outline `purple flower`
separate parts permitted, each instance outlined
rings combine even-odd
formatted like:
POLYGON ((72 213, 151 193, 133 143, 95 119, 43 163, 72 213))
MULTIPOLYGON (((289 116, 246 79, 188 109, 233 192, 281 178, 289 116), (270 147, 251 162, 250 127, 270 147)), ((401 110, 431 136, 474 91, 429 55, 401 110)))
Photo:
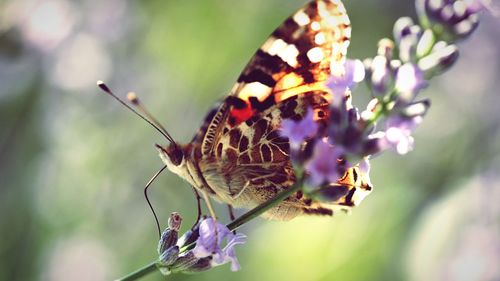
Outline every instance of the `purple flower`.
POLYGON ((371 74, 370 76, 372 88, 373 93, 377 96, 382 96, 386 94, 391 84, 393 79, 392 75, 392 71, 390 67, 390 62, 385 56, 379 55, 373 59, 370 66, 371 74))
POLYGON ((411 63, 406 63, 398 68, 395 79, 395 89, 400 93, 400 97, 402 101, 407 103, 412 101, 416 94, 422 89, 428 85, 424 78, 423 72, 415 65, 411 63))
POLYGON ((446 70, 454 64, 458 58, 458 50, 457 46, 453 45, 448 45, 443 42, 438 42, 434 47, 431 53, 419 60, 418 66, 428 77, 432 75, 438 74, 446 70))
POLYGON ((490 2, 492 1, 478 0, 465 0, 445 1, 419 0, 416 3, 418 15, 422 24, 425 28, 431 28, 439 35, 443 35, 445 40, 452 39, 459 39, 467 37, 469 35, 475 30, 479 23, 478 12, 487 9, 491 11, 490 2))
POLYGON ((238 234, 234 235, 232 239, 231 238, 224 249, 224 250, 226 254, 225 258, 225 262, 231 262, 231 271, 237 271, 240 269, 240 265, 236 257, 234 246, 240 244, 244 244, 246 241, 246 236, 242 234, 238 233, 238 234))
POLYGON ((360 161, 359 166, 359 171, 366 175, 369 175, 371 168, 370 162, 369 162, 368 158, 364 158, 360 161))
POLYGON ((243 244, 246 240, 246 236, 240 233, 234 234, 224 225, 210 217, 202 221, 199 226, 199 236, 196 242, 196 246, 192 251, 196 258, 203 258, 212 256, 211 265, 216 266, 231 262, 231 270, 235 271, 239 270, 240 266, 236 257, 234 249, 234 245, 243 244), (224 240, 228 240, 226 246, 222 249, 222 244, 224 240))
POLYGON ((353 88, 355 85, 363 80, 365 75, 365 69, 363 63, 359 60, 347 60, 345 64, 337 69, 332 69, 332 74, 326 83, 326 86, 331 89, 333 96, 333 103, 336 105, 340 105, 345 98, 346 91, 353 88))
POLYGON ((304 141, 306 139, 312 137, 316 134, 318 129, 318 125, 314 119, 314 112, 312 109, 308 109, 306 116, 302 120, 298 121, 299 122, 287 119, 282 121, 281 128, 281 134, 289 139, 290 145, 292 149, 298 149, 304 141))
POLYGON ((476 13, 480 12, 484 10, 487 10, 491 12, 494 12, 491 5, 492 5, 491 0, 490 1, 486 0, 464 0, 465 3, 467 8, 467 11, 471 13, 476 13))
POLYGON ((386 124, 386 128, 385 132, 384 137, 380 139, 382 148, 385 149, 390 148, 394 148, 398 154, 404 155, 413 149, 414 140, 411 135, 416 128, 423 120, 422 116, 407 117, 399 115, 391 116, 387 119, 386 124))
POLYGON ((422 35, 422 28, 419 26, 414 24, 411 18, 407 17, 403 17, 398 19, 394 25, 393 32, 395 40, 399 50, 399 57, 402 62, 409 62, 415 60, 417 51, 417 46, 422 35))
POLYGON ((317 187, 323 184, 328 183, 336 182, 343 173, 343 168, 339 160, 343 155, 343 149, 333 146, 325 139, 316 142, 312 158, 306 163, 305 168, 309 174, 308 181, 312 187, 317 187))

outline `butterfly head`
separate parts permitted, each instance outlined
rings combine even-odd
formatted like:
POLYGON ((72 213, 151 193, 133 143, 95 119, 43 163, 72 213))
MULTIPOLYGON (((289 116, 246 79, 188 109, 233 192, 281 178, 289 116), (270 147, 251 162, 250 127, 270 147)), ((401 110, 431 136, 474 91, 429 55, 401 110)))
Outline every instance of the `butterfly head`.
POLYGON ((176 143, 172 143, 166 147, 164 147, 158 144, 156 144, 156 146, 159 152, 160 157, 170 170, 172 170, 176 168, 177 167, 183 166, 184 162, 184 153, 182 147, 180 146, 176 143))

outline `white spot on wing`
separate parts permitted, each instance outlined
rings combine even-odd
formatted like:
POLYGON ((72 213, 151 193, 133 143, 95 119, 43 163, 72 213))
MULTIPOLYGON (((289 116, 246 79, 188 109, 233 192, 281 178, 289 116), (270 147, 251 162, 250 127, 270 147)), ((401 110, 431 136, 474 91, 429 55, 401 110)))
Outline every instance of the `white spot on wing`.
POLYGON ((321 26, 319 22, 314 21, 314 22, 311 23, 311 29, 315 31, 319 31, 321 28, 321 26))
POLYGON ((285 49, 281 50, 278 54, 279 57, 283 59, 283 61, 287 62, 290 66, 295 67, 297 67, 298 64, 297 59, 298 54, 299 56, 299 52, 298 50, 294 44, 289 44, 285 49))
POLYGON ((315 44, 320 45, 324 44, 326 41, 326 39, 324 33, 320 32, 315 35, 315 44))
POLYGON ((316 47, 311 49, 307 52, 307 56, 309 60, 313 63, 317 63, 324 59, 324 53, 322 49, 320 47, 316 47))
POLYGON ((274 40, 267 51, 268 54, 271 55, 276 55, 280 52, 287 47, 288 44, 284 41, 281 39, 277 39, 275 40, 274 40))
POLYGON ((304 26, 308 24, 309 24, 310 20, 309 16, 303 11, 302 10, 298 12, 293 16, 293 20, 300 26, 304 26))
POLYGON ((291 44, 287 44, 284 40, 271 37, 271 38, 267 40, 261 48, 265 52, 272 56, 277 55, 284 61, 290 65, 290 66, 295 67, 298 65, 297 58, 299 52, 295 45, 291 44))
POLYGON ((241 99, 246 100, 251 96, 255 97, 261 101, 268 97, 272 90, 271 88, 259 82, 253 82, 245 85, 243 87, 239 93, 238 95, 241 99))
POLYGON ((273 44, 276 40, 277 39, 272 36, 268 38, 261 47, 261 50, 267 53, 269 52, 269 50, 273 44))

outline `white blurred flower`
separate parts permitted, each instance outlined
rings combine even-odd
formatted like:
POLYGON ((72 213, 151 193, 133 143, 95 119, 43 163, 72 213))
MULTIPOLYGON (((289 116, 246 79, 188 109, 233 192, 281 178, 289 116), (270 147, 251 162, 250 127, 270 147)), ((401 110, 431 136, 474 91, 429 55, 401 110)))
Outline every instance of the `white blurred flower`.
POLYGON ((73 237, 65 240, 58 241, 55 246, 51 251, 46 260, 46 264, 43 266, 44 270, 42 280, 60 281, 65 280, 81 281, 88 280, 100 281, 101 280, 110 280, 114 273, 112 261, 114 260, 111 256, 109 250, 102 244, 93 239, 78 237, 73 237))
POLYGON ((80 34, 66 46, 61 51, 55 61, 51 77, 54 84, 66 90, 79 90, 91 88, 95 88, 95 81, 100 80, 106 80, 110 75, 112 66, 112 62, 107 50, 102 43, 92 36, 87 34, 80 34))
POLYGON ((3 28, 11 26, 18 26, 27 42, 42 50, 47 51, 51 50, 59 45, 63 40, 69 36, 79 19, 79 13, 70 2, 63 0, 19 0, 9 2, 2 13, 0 13, 0 17, 4 17, 3 28))

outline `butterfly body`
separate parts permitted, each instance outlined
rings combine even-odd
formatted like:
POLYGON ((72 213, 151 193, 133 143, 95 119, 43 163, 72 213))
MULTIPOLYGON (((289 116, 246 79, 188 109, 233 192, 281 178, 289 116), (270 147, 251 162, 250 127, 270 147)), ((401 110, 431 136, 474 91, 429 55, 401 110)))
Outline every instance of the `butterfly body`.
MULTIPOLYGON (((290 159, 288 139, 280 135, 280 124, 284 119, 301 120, 306 114, 308 109, 314 110, 315 118, 320 126, 327 117, 328 108, 333 96, 330 89, 325 87, 324 82, 335 68, 344 62, 350 35, 349 19, 342 3, 338 0, 315 0, 307 4, 278 27, 256 53, 242 73, 227 97, 210 111, 198 132, 190 143, 186 145, 173 144, 166 148, 159 147, 160 156, 170 170, 186 180, 197 189, 207 194, 216 200, 240 208, 252 208, 270 199, 293 184, 296 180, 290 159)), ((331 215, 335 207, 344 208, 355 205, 357 186, 369 186, 359 174, 358 168, 350 168, 340 181, 349 187, 337 199, 325 205, 311 201, 298 192, 264 214, 268 219, 287 220, 301 214, 312 214, 331 215)))

